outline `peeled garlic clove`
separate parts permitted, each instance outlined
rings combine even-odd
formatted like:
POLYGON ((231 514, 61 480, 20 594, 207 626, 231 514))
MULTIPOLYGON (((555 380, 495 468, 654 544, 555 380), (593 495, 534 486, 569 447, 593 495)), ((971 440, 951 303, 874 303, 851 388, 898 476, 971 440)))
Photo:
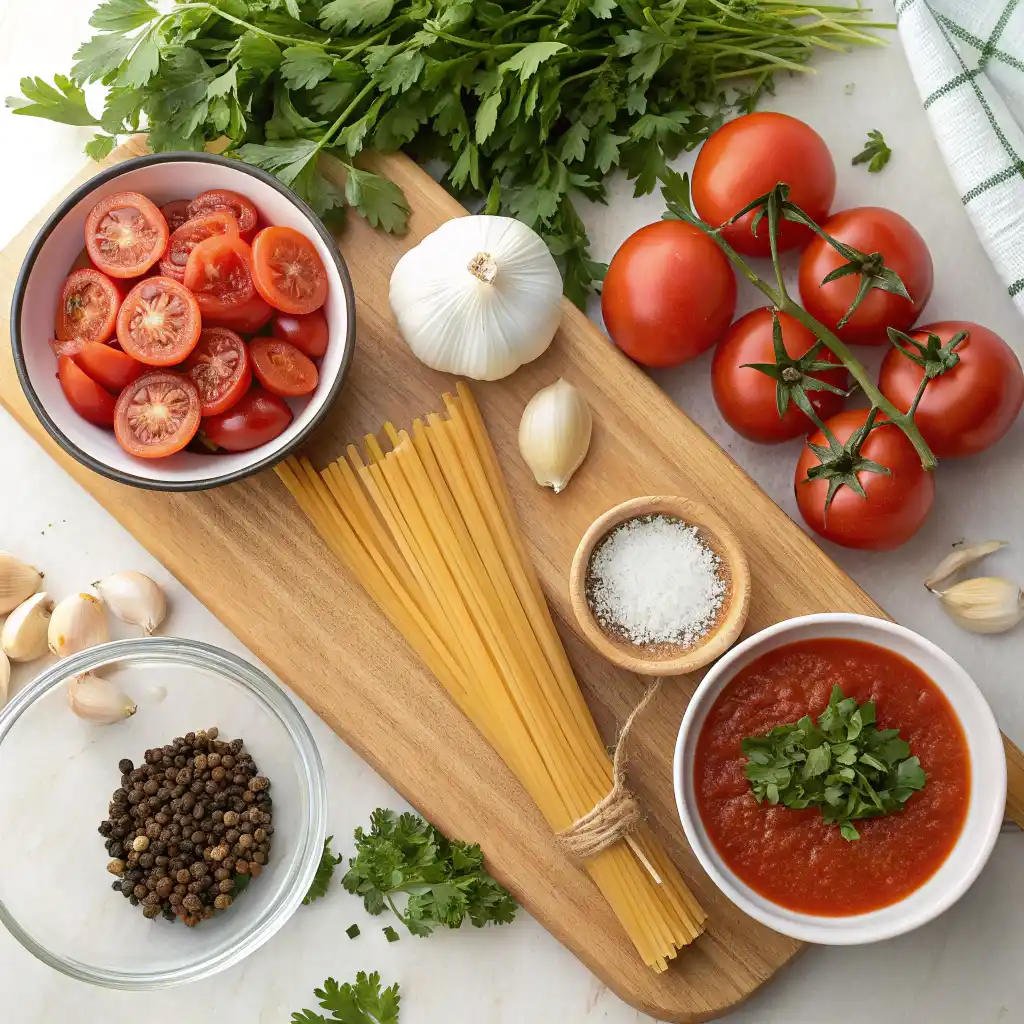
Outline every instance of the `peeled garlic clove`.
POLYGON ((0 650, 0 709, 4 706, 8 698, 11 669, 10 663, 6 655, 0 650))
POLYGON ((7 614, 23 602, 38 590, 42 582, 42 575, 35 569, 6 552, 0 551, 0 615, 7 614))
POLYGON ((991 634, 1004 632, 1016 626, 1024 615, 1024 596, 1017 585, 1009 580, 993 577, 980 577, 963 580, 938 594, 941 605, 950 617, 962 628, 976 633, 991 634))
POLYGON ((560 377, 555 383, 544 388, 531 399, 524 410, 519 429, 519 446, 522 456, 541 486, 550 486, 557 493, 564 489, 573 474, 583 462, 588 452, 592 433, 592 415, 586 400, 578 389, 560 377))
POLYGON ((102 603, 96 596, 80 593, 66 598, 57 604, 52 613, 48 629, 48 645, 51 652, 59 657, 65 657, 109 640, 108 626, 102 603))
POLYGON ((1008 541, 996 540, 991 540, 975 544, 962 546, 946 556, 924 580, 925 587, 932 591, 936 591, 955 574, 975 562, 1007 545, 1008 541))
POLYGON ((136 571, 124 571, 112 575, 93 585, 115 617, 126 623, 142 627, 147 635, 152 634, 164 620, 167 610, 165 595, 159 586, 149 577, 136 571))
POLYGON ((48 649, 48 629, 54 605, 46 591, 35 594, 12 611, 6 620, 0 633, 0 649, 10 660, 20 662, 35 660, 45 655, 48 649))
POLYGON ((71 679, 68 685, 68 700, 72 712, 82 719, 98 724, 113 724, 135 715, 138 706, 124 692, 107 680, 91 673, 85 673, 71 679))

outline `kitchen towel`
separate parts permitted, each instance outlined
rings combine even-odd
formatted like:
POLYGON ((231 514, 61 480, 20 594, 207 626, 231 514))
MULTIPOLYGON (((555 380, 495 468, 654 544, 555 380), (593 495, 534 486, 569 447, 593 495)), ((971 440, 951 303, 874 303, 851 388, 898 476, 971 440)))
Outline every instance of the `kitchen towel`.
POLYGON ((964 204, 986 250, 1018 308, 1024 313, 1024 0, 894 0, 899 34, 936 138, 964 204))

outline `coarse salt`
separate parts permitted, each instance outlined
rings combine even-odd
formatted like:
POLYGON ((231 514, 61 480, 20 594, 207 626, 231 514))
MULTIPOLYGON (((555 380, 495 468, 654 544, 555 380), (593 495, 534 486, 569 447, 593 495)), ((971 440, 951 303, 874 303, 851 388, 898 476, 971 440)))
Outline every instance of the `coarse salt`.
POLYGON ((727 594, 727 584, 721 573, 721 558, 702 541, 697 528, 675 518, 659 514, 630 519, 615 529, 596 547, 588 566, 587 595, 592 611, 603 628, 636 644, 672 643, 690 647, 712 628, 727 594))

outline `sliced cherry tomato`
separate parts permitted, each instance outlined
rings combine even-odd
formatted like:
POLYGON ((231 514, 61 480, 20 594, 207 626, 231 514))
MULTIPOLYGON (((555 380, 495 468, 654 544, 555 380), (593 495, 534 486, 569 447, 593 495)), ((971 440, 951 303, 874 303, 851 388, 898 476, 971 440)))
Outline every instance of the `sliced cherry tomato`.
POLYGON ((76 354, 72 357, 76 365, 101 386, 116 395, 140 376, 147 371, 147 366, 120 350, 104 344, 88 343, 76 354))
POLYGON ((187 445, 196 433, 200 419, 200 399, 195 384, 183 375, 166 371, 156 371, 145 374, 124 389, 117 401, 114 418, 114 427, 117 440, 127 452, 143 458, 159 458, 173 454, 187 445))
POLYGON ((254 386, 227 413, 203 419, 199 432, 204 440, 217 447, 230 452, 247 451, 269 442, 283 433, 293 419, 292 411, 282 399, 258 386, 254 386))
POLYGON ((204 329, 195 348, 184 364, 184 369, 197 388, 200 396, 202 417, 219 415, 235 405, 248 390, 252 379, 251 362, 248 349, 242 338, 231 329, 213 327, 204 329))
POLYGON ((259 337, 252 341, 250 349, 255 375, 262 385, 274 394, 286 397, 296 397, 314 392, 318 382, 318 370, 308 357, 292 344, 275 338, 259 337))
POLYGON ((322 358, 327 350, 329 335, 326 318, 321 310, 317 310, 312 313, 304 315, 297 315, 278 312, 273 319, 272 332, 274 337, 292 344, 307 356, 314 359, 322 358))
POLYGON ((313 243, 298 231, 288 227, 275 226, 262 229, 253 240, 252 259, 253 280, 257 290, 269 304, 284 312, 296 314, 308 314, 321 307, 327 298, 328 290, 327 272, 322 260, 313 243))
POLYGON ((115 400, 112 395, 80 369, 69 356, 63 355, 58 360, 58 378, 65 396, 72 407, 83 419, 99 426, 110 427, 114 424, 115 412, 115 400))
POLYGON ((247 303, 255 293, 251 271, 251 248, 238 236, 222 235, 208 238, 194 246, 186 265, 184 284, 196 297, 203 315, 219 317, 247 303))
MULTIPOLYGON (((87 342, 104 343, 114 334, 118 309, 122 298, 121 292, 111 279, 91 267, 73 271, 66 279, 61 289, 56 321, 56 338, 61 343, 77 342, 79 348, 87 342)), ((74 354, 69 351, 61 354, 74 354)))
POLYGON ((189 201, 184 199, 177 199, 169 202, 160 207, 161 212, 164 216, 168 225, 169 231, 173 233, 180 226, 190 219, 188 211, 189 205, 189 201))
POLYGON ((232 214, 226 211, 217 211, 190 219, 180 226, 171 234, 165 254, 159 264, 161 274, 183 282, 188 258, 192 251, 198 243, 208 238, 221 235, 239 235, 238 223, 232 214))
POLYGON ((258 214, 255 206, 250 200, 238 193, 228 190, 210 190, 199 195, 188 204, 189 216, 193 218, 213 211, 227 211, 234 215, 239 225, 241 235, 247 241, 251 241, 258 225, 258 214))
POLYGON ((135 286, 127 296, 118 314, 117 336, 124 352, 150 366, 173 366, 185 359, 195 346, 201 329, 200 309, 195 296, 182 284, 170 278, 160 276, 145 279, 135 286))
POLYGON ((274 311, 255 290, 252 298, 240 306, 225 310, 218 315, 204 314, 203 319, 204 325, 227 327, 241 334, 253 334, 262 329, 269 321, 274 311))
POLYGON ((85 228, 86 247, 93 264, 101 271, 114 278, 128 278, 141 276, 155 264, 163 254, 169 237, 168 225, 161 211, 146 197, 134 192, 123 192, 108 196, 98 202, 87 217, 85 228))

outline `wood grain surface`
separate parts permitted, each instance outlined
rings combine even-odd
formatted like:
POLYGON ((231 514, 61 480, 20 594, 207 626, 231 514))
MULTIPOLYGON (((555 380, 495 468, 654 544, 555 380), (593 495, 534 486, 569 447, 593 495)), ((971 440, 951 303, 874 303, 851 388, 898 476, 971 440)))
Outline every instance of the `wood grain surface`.
MULTIPOLYGON (((46 435, 21 395, 8 344, 0 344, 0 400, 30 434, 348 743, 444 832, 481 842, 493 871, 537 918, 621 997, 654 1017, 672 1022, 713 1019, 757 989, 796 954, 801 945, 746 918, 710 883, 686 846, 674 807, 670 764, 676 732, 696 677, 672 679, 635 730, 631 781, 650 809, 650 819, 710 916, 708 930, 661 976, 647 970, 587 875, 565 859, 524 791, 363 593, 337 564, 272 472, 215 491, 173 495, 131 489, 95 475, 70 459, 46 435)), ((601 734, 609 740, 645 690, 645 682, 608 664, 582 641, 570 607, 566 579, 575 548, 590 523, 613 504, 643 494, 677 494, 703 501, 729 523, 745 544, 753 579, 747 634, 790 616, 819 611, 883 612, 694 424, 578 311, 567 304, 562 328, 548 353, 503 382, 473 386, 515 499, 530 551, 601 734), (592 452, 564 493, 537 487, 515 448, 519 418, 528 398, 561 375, 584 390, 595 417, 592 452)), ((318 467, 387 419, 406 426, 415 415, 441 408, 440 395, 453 381, 416 363, 397 333, 386 305, 390 272, 402 252, 462 208, 413 163, 400 155, 377 159, 378 168, 402 185, 413 209, 408 236, 398 238, 378 233, 354 216, 341 239, 357 295, 358 344, 351 374, 329 418, 306 449, 318 467)), ((0 256, 0 302, 6 315, 17 268, 46 211, 0 256)), ((1024 760, 1011 743, 1010 811, 1024 811, 1024 760)), ((134 139, 104 162, 110 164, 145 151, 143 141, 134 139)), ((68 190, 98 170, 92 164, 68 190)))

